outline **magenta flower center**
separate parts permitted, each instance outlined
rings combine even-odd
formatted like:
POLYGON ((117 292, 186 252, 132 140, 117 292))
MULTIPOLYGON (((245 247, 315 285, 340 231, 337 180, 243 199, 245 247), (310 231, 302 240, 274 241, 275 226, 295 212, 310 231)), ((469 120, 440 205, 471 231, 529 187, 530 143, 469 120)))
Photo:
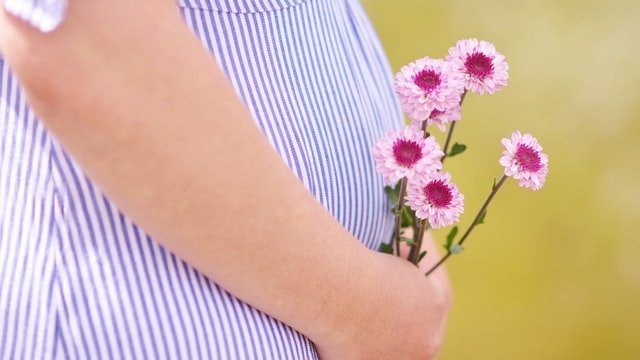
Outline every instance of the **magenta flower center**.
POLYGON ((408 168, 415 164, 423 157, 422 150, 421 146, 417 142, 409 140, 403 139, 398 139, 393 146, 393 154, 395 159, 397 163, 408 168))
POLYGON ((430 118, 435 118, 445 113, 443 112, 445 111, 441 111, 437 109, 435 109, 431 111, 430 118))
POLYGON ((430 182, 423 190, 424 194, 429 202, 434 206, 439 208, 449 206, 453 198, 451 190, 442 180, 436 180, 430 182))
POLYGON ((467 58, 464 64, 466 68, 468 73, 477 78, 482 79, 493 74, 494 70, 491 58, 480 52, 475 52, 467 58))
POLYGON ((541 159, 539 153, 531 147, 520 143, 515 154, 515 158, 517 162, 521 169, 527 171, 531 172, 535 172, 539 171, 542 167, 541 159))
POLYGON ((441 83, 441 78, 439 74, 432 70, 425 69, 416 74, 413 79, 415 84, 423 90, 428 93, 429 93, 439 86, 441 83))

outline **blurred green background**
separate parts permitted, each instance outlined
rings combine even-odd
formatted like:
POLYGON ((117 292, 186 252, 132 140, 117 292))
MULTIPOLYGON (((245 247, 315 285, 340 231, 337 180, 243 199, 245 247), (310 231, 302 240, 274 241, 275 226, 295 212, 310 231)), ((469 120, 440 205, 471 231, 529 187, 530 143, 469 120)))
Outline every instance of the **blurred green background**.
MULTIPOLYGON (((515 181, 509 181, 488 212, 487 224, 479 227, 466 245, 466 251, 447 265, 455 288, 455 302, 440 360, 493 359, 640 359, 640 237, 636 229, 640 223, 640 116, 640 0, 593 1, 545 0, 538 1, 362 0, 390 57, 394 70, 422 56, 442 57, 458 39, 473 37, 493 42, 510 64, 509 86, 493 96, 471 94, 465 102, 462 121, 456 129, 455 140, 468 144, 469 151, 445 164, 465 195, 467 212, 461 224, 466 227, 488 192, 494 177, 502 175, 498 161, 502 148, 499 140, 517 129, 537 136, 550 158, 550 174, 544 189, 536 193, 518 187, 515 181)), ((441 243, 445 232, 435 233, 441 243)))

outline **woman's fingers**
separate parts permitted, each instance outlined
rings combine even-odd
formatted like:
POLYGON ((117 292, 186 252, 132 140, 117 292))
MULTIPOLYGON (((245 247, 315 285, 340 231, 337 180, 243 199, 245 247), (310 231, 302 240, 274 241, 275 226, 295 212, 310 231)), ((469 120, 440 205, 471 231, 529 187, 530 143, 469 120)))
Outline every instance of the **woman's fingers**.
MULTIPOLYGON (((442 318, 439 325, 436 337, 442 339, 446 328, 448 317, 448 313, 453 301, 453 292, 445 266, 441 266, 429 276, 426 280, 431 282, 434 289, 434 296, 443 296, 444 309, 442 318)), ((440 260, 443 255, 441 248, 436 242, 431 231, 427 231, 423 239, 421 251, 427 251, 427 255, 422 259, 419 265, 421 272, 425 273, 435 265, 440 260)), ((403 242, 400 246, 400 253, 403 258, 407 258, 410 251, 410 246, 403 242)), ((404 235, 409 238, 413 238, 413 229, 405 229, 404 235)))

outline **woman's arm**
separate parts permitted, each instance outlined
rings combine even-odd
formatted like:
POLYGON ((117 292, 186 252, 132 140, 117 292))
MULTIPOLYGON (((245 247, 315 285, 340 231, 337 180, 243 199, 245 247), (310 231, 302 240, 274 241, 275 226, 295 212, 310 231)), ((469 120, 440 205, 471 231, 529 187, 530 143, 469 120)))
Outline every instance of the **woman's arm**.
POLYGON ((417 269, 400 259, 368 251, 332 218, 293 175, 257 128, 216 63, 184 25, 172 0, 140 1, 118 0, 71 1, 66 20, 54 33, 42 34, 0 10, 0 49, 27 92, 31 106, 92 179, 127 214, 158 241, 243 300, 300 330, 317 344, 322 354, 332 358, 421 358, 438 347, 439 328, 447 308, 447 293, 437 279, 425 279, 417 269))

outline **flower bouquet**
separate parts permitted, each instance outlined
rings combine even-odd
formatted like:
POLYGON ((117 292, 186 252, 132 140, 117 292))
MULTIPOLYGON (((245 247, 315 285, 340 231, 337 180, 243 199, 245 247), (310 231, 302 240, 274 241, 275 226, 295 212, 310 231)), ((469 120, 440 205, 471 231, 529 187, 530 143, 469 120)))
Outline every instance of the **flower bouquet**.
MULTIPOLYGON (((399 130, 389 132, 372 148, 377 170, 383 175, 386 184, 385 191, 394 206, 395 224, 391 242, 380 245, 380 251, 400 256, 400 243, 405 242, 412 248, 407 259, 417 265, 427 252, 420 252, 424 231, 450 226, 458 222, 464 210, 464 198, 449 173, 442 169, 446 159, 463 153, 468 147, 456 142, 449 148, 457 121, 461 119, 462 105, 468 93, 493 94, 506 85, 508 78, 508 66, 504 56, 497 52, 493 44, 475 39, 459 40, 454 47, 450 48, 445 59, 421 58, 405 66, 396 74, 394 88, 404 112, 411 120, 411 124, 399 130), (443 149, 429 132, 433 124, 441 131, 448 130, 443 149), (411 238, 405 235, 412 232, 411 238)), ((475 227, 484 222, 489 204, 509 177, 518 180, 521 187, 538 190, 544 185, 548 169, 548 158, 537 141, 533 136, 515 131, 510 138, 501 140, 505 149, 499 161, 504 168, 504 173, 499 180, 494 179, 489 195, 480 208, 471 224, 457 241, 458 227, 454 225, 449 232, 444 246, 446 253, 426 274, 430 274, 452 255, 463 251, 463 245, 475 227)))

